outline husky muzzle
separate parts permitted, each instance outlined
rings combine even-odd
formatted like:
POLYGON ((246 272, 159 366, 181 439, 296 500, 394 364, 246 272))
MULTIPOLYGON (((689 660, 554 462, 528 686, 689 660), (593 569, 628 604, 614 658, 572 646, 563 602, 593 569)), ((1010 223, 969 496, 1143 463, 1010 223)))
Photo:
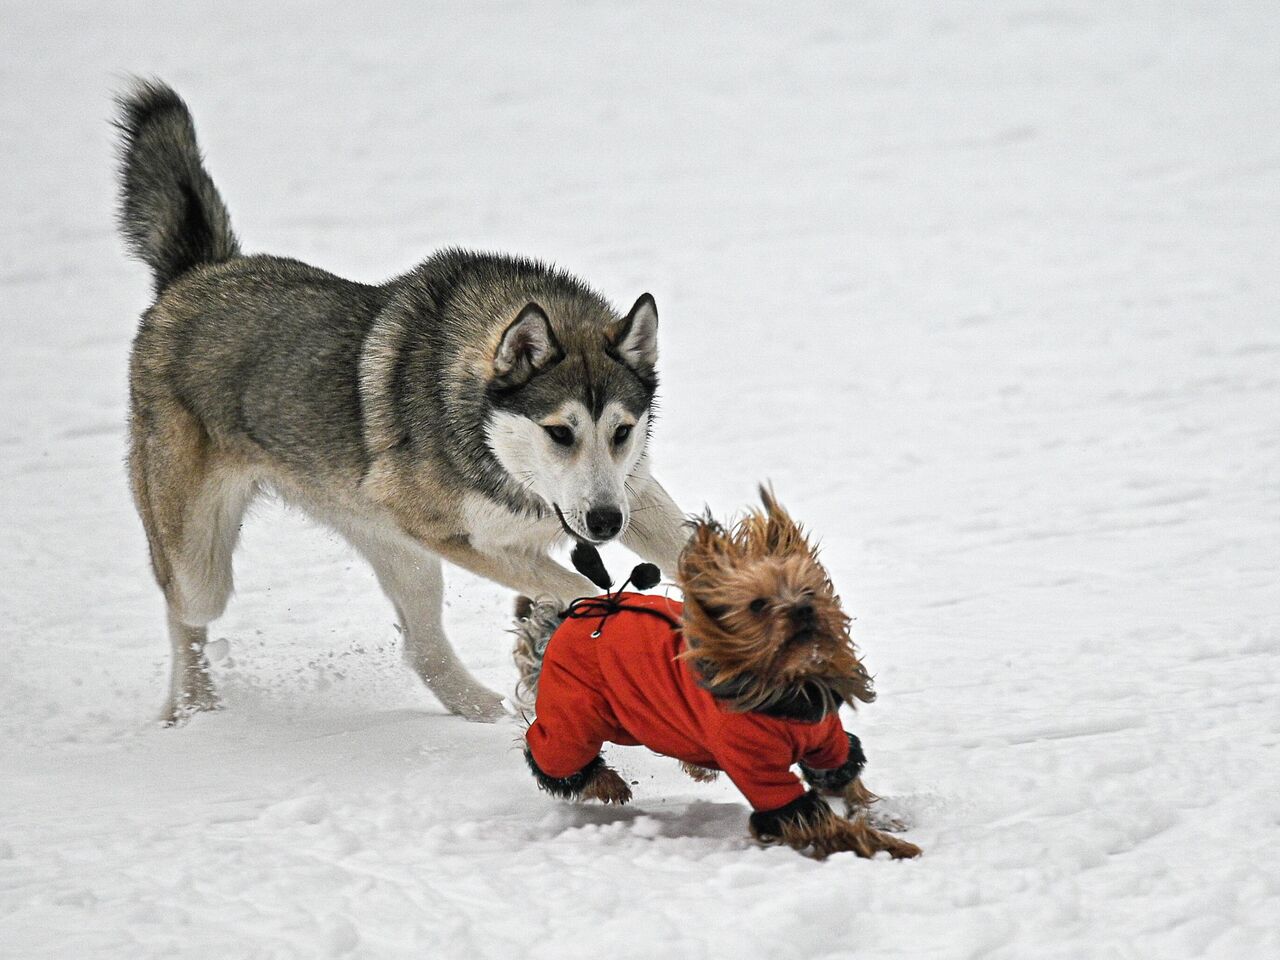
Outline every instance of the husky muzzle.
POLYGON ((574 529, 567 521, 559 505, 553 503, 553 507, 564 531, 577 542, 598 546, 604 544, 618 535, 623 525, 623 513, 618 507, 601 507, 589 509, 585 515, 587 530, 586 535, 574 529))

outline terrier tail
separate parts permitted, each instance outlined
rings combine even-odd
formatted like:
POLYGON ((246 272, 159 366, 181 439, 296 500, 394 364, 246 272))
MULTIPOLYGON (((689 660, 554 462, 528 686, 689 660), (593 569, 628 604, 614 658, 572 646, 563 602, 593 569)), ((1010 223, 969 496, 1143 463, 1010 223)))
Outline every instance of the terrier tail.
POLYGON ((562 622, 558 604, 545 600, 535 601, 521 595, 516 602, 513 655, 519 674, 516 690, 515 702, 522 707, 532 709, 536 702, 538 685, 543 661, 550 638, 562 622))
POLYGON ((139 79, 116 98, 118 114, 114 124, 120 133, 120 193, 119 226, 131 254, 150 266, 157 296, 180 275, 202 264, 223 262, 238 255, 240 251, 224 204, 202 163, 190 110, 174 90, 160 81, 139 79))

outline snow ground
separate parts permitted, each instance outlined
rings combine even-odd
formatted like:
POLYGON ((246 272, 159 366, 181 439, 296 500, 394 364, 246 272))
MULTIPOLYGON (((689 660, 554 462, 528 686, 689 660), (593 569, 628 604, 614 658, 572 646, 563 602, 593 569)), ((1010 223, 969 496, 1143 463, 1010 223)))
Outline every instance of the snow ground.
MULTIPOLYGON (((1280 315, 1275 236, 1280 214, 1280 46, 1272 4, 1004 1, 919 8, 887 2, 855 5, 458 5, 130 4, 5 2, 0 40, 2 394, 0 534, 0 957, 55 957, 1267 957, 1280 956, 1280 586, 1280 315), (381 280, 448 242, 531 253, 561 261, 623 304, 650 288, 663 316, 665 412, 656 443, 658 471, 685 507, 737 508, 765 476, 823 538, 881 695, 852 721, 873 758, 867 781, 913 820, 920 862, 813 861, 745 839, 746 810, 730 785, 697 786, 642 750, 611 751, 638 789, 623 811, 560 805, 536 793, 515 749, 519 725, 476 726, 451 718, 400 668, 391 614, 368 573, 337 538, 268 504, 247 525, 218 676, 229 709, 170 732, 154 728, 168 652, 121 466, 127 345, 149 283, 113 234, 109 93, 127 71, 162 75, 192 102, 211 168, 248 248, 294 255, 361 280, 381 280)), ((510 687, 505 595, 492 585, 451 575, 449 618, 456 645, 487 682, 510 687)))

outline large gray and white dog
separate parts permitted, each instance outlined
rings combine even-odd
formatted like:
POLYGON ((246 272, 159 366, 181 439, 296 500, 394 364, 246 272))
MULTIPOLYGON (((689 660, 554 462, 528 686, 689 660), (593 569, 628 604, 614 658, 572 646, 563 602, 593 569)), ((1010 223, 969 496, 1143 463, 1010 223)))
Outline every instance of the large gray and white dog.
POLYGON ((371 563, 404 628, 406 659, 449 711, 478 719, 500 715, 502 698, 476 681, 457 658, 442 629, 442 558, 522 593, 564 601, 594 592, 591 583, 552 560, 547 551, 567 536, 596 544, 615 539, 670 572, 685 539, 682 514, 648 471, 645 454, 655 391, 657 311, 647 293, 623 316, 581 281, 539 262, 449 249, 381 286, 358 284, 288 258, 242 254, 221 198, 202 164, 189 111, 174 91, 159 82, 139 82, 119 98, 122 166, 121 228, 132 252, 153 270, 155 301, 142 317, 131 359, 130 477, 158 582, 166 598, 173 662, 167 722, 217 705, 204 654, 207 625, 222 614, 232 590, 232 557, 245 509, 267 487, 342 534, 371 563))

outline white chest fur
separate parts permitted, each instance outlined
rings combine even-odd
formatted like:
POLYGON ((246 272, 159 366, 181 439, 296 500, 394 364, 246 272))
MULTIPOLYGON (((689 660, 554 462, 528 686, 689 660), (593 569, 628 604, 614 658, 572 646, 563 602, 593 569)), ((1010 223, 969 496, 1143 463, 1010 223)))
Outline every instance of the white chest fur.
POLYGON ((513 511, 504 505, 479 494, 469 493, 463 501, 463 520, 472 546, 483 552, 514 551, 545 553, 563 534, 559 522, 552 513, 538 520, 513 511))

